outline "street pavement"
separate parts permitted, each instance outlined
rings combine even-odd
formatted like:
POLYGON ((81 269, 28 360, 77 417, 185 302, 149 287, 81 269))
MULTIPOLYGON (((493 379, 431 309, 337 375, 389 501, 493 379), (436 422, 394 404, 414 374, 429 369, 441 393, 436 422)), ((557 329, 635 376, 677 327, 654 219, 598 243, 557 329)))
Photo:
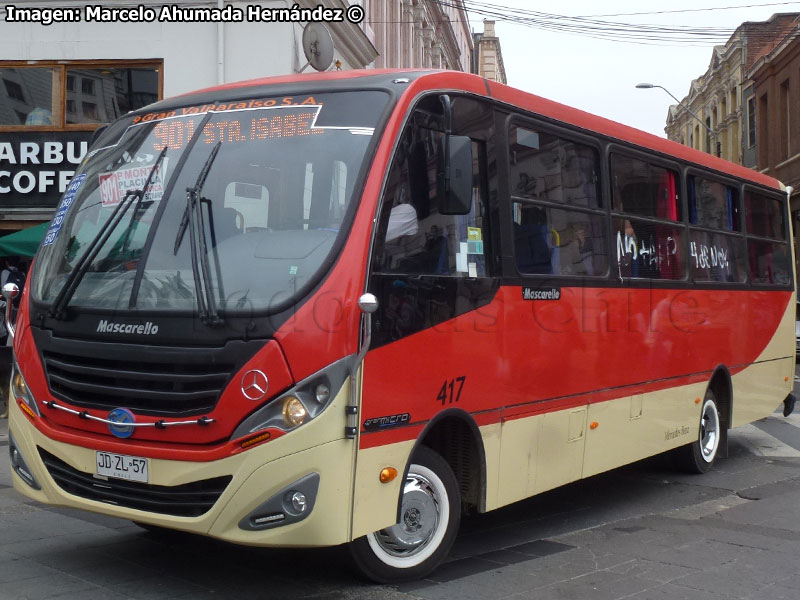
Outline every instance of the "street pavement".
POLYGON ((51 599, 266 599, 367 600, 390 599, 512 599, 761 600, 800 600, 800 416, 775 414, 757 423, 730 432, 730 457, 718 460, 713 471, 700 477, 675 473, 666 459, 658 457, 582 481, 490 513, 466 517, 450 559, 428 579, 396 586, 376 586, 357 577, 345 547, 318 549, 271 549, 240 547, 182 533, 153 534, 127 521, 30 502, 12 489, 7 456, 7 420, 0 422, 0 600, 51 599))

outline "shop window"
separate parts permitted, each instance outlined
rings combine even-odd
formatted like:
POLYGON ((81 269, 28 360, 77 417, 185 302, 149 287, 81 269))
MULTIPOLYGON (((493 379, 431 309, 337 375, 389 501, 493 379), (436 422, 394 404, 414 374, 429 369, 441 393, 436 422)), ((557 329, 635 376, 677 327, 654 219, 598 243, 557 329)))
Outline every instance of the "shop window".
POLYGON ((0 63, 0 127, 45 126, 51 129, 60 129, 68 125, 94 125, 111 122, 122 115, 157 101, 160 97, 160 63, 135 64, 116 62, 101 66, 88 65, 84 62, 43 66, 39 63, 35 65, 23 65, 9 61, 0 63))
POLYGON ((67 113, 66 124, 109 122, 130 111, 152 103, 158 100, 158 69, 154 67, 116 68, 85 68, 67 67, 67 77, 81 78, 81 93, 67 91, 67 101, 74 100, 94 103, 95 109, 91 111, 84 110, 80 113, 67 113))
POLYGON ((57 95, 60 91, 60 69, 47 67, 3 68, 0 64, 0 78, 3 84, 0 88, 0 126, 39 125, 52 125, 54 121, 54 107, 57 121, 58 115, 57 104, 54 104, 54 90, 57 95))

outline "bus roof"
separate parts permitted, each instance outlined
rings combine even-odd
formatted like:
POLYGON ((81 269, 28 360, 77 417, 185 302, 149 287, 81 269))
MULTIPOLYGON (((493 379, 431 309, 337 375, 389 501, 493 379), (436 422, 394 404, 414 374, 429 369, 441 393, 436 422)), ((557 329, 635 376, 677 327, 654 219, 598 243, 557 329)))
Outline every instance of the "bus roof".
POLYGON ((149 106, 136 112, 150 112, 182 106, 230 100, 254 93, 273 96, 291 92, 296 93, 311 89, 318 91, 337 91, 365 86, 415 94, 427 89, 461 89, 478 93, 543 117, 564 123, 617 140, 625 142, 772 188, 780 188, 781 184, 777 179, 731 162, 611 120, 499 83, 487 80, 476 75, 457 71, 428 70, 370 69, 274 76, 225 84, 187 93, 149 106), (408 79, 408 83, 398 87, 397 79, 408 79))

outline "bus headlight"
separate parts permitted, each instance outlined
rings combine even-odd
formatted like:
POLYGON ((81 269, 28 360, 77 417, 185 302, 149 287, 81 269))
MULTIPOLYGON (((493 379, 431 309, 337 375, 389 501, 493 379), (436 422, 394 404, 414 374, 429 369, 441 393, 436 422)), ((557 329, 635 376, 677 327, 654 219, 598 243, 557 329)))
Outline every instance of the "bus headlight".
POLYGON ((252 438, 255 434, 271 428, 288 432, 315 419, 330 406, 341 390, 349 375, 353 356, 339 360, 301 381, 296 385, 259 407, 240 423, 232 435, 231 440, 245 439, 243 449, 270 439, 270 436, 252 438), (258 442, 252 443, 252 439, 258 439, 258 442))
POLYGON ((299 398, 290 395, 283 399, 282 413, 285 424, 290 427, 296 427, 302 424, 308 416, 308 412, 299 398))
POLYGON ((12 368, 11 383, 11 391, 12 397, 16 400, 22 400, 33 412, 36 416, 40 416, 40 412, 36 403, 19 368, 18 364, 15 361, 12 368))

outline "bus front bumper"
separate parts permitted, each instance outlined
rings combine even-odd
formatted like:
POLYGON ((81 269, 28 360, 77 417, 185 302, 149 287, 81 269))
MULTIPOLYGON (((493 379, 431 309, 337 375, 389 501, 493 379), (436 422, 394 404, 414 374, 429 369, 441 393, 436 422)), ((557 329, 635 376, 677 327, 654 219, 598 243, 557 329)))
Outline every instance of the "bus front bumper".
POLYGON ((318 546, 335 545, 350 541, 354 441, 339 439, 311 447, 303 446, 315 435, 286 435, 226 458, 208 462, 179 461, 148 458, 148 482, 131 484, 126 481, 96 477, 97 450, 55 441, 42 434, 13 402, 8 415, 13 484, 17 491, 42 503, 76 508, 144 523, 206 535, 239 544, 266 546, 318 546), (210 508, 195 516, 177 516, 168 512, 181 511, 192 499, 181 491, 205 497, 210 508), (215 490, 202 489, 209 480, 216 482, 215 490), (169 492, 166 503, 176 502, 175 506, 163 506, 165 491, 169 492), (138 508, 131 508, 130 497, 135 497, 138 508))

